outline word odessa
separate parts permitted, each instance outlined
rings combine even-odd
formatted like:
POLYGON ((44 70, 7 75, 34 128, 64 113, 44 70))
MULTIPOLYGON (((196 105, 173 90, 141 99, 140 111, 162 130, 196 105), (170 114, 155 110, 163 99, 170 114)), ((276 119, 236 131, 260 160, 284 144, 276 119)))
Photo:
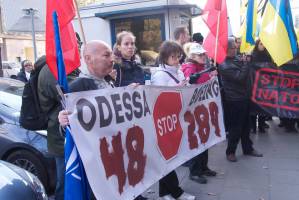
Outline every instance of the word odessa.
POLYGON ((132 92, 134 93, 124 92, 122 94, 116 93, 117 94, 112 94, 108 97, 104 96, 98 96, 94 97, 96 104, 95 105, 90 101, 85 98, 80 99, 77 103, 76 106, 78 113, 78 119, 81 126, 87 131, 90 131, 96 124, 100 128, 106 127, 110 125, 114 121, 118 124, 138 119, 145 116, 150 113, 144 90, 141 94, 137 91, 132 92), (89 109, 91 116, 88 120, 84 120, 83 115, 83 109, 89 109))
POLYGON ((73 137, 84 166, 89 182, 94 194, 98 199, 109 200, 130 200, 142 193, 165 175, 200 153, 225 139, 225 132, 223 122, 223 117, 218 80, 214 78, 205 84, 179 88, 150 86, 142 86, 135 88, 128 87, 81 92, 68 94, 66 99, 67 103, 67 109, 72 112, 69 118, 73 137))

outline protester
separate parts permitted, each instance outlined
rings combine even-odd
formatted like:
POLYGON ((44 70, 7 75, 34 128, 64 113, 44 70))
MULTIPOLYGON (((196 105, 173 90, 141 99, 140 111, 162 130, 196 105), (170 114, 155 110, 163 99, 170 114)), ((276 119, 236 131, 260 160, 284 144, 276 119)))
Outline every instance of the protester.
POLYGON ((30 77, 30 74, 33 68, 33 66, 31 62, 32 61, 27 60, 23 60, 21 63, 21 69, 19 73, 17 75, 17 80, 19 80, 26 83, 26 81, 27 83, 30 77))
POLYGON ((236 149, 240 139, 242 144, 243 154, 246 155, 258 157, 264 156, 253 148, 253 144, 249 136, 250 128, 249 121, 250 117, 249 112, 249 95, 250 93, 249 88, 250 88, 248 83, 249 81, 248 75, 249 69, 248 65, 239 61, 235 59, 237 52, 236 46, 234 38, 229 38, 228 43, 227 56, 224 63, 220 64, 219 69, 224 91, 224 102, 225 112, 227 112, 227 129, 229 133, 228 136, 228 145, 226 151, 227 160, 233 162, 238 161, 235 155, 236 149))
MULTIPOLYGON (((184 26, 179 26, 181 27, 177 27, 174 31, 174 38, 177 43, 181 46, 182 49, 184 45, 185 44, 190 41, 190 34, 188 28, 184 26)), ((183 51, 182 58, 180 60, 180 64, 184 63, 186 56, 184 52, 183 51)))
POLYGON ((252 61, 255 62, 264 62, 273 63, 272 59, 269 53, 260 40, 261 39, 258 39, 255 44, 255 46, 252 52, 252 61))
POLYGON ((64 151, 64 137, 60 134, 59 127, 59 123, 57 118, 58 114, 61 109, 59 96, 56 88, 57 82, 46 63, 46 57, 44 56, 37 60, 35 64, 35 68, 39 68, 39 66, 43 66, 38 76, 38 96, 41 108, 44 113, 48 113, 47 139, 47 144, 49 153, 50 153, 55 157, 56 167, 56 179, 55 200, 64 200, 64 174, 65 170, 64 151))
POLYGON ((190 37, 189 30, 188 31, 187 27, 183 26, 181 26, 177 27, 174 31, 174 38, 177 43, 181 46, 182 46, 186 43, 190 41, 190 37))
MULTIPOLYGON (((190 76, 195 75, 205 70, 206 60, 207 59, 206 52, 200 44, 196 43, 186 43, 184 50, 187 56, 187 60, 182 66, 181 70, 183 71, 185 77, 190 79, 190 76)), ((216 176, 216 172, 208 168, 208 150, 207 150, 192 159, 188 164, 190 172, 189 176, 191 180, 195 181, 201 184, 207 183, 207 179, 202 175, 211 176, 216 176)), ((204 83, 214 76, 217 76, 217 71, 210 72, 204 73, 198 76, 197 80, 193 81, 197 84, 201 84, 204 83)))
MULTIPOLYGON (((181 48, 183 49, 184 44, 188 43, 190 40, 189 30, 184 26, 180 26, 175 29, 173 34, 174 36, 175 42, 180 45, 181 48)), ((184 63, 186 56, 183 50, 182 55, 182 56, 180 60, 180 64, 184 63)), ((155 66, 158 67, 161 63, 160 64, 159 54, 156 59, 155 66)))
MULTIPOLYGON (((85 45, 84 49, 83 54, 84 59, 87 66, 87 73, 81 73, 80 77, 74 80, 70 85, 70 92, 76 92, 92 90, 109 88, 113 88, 115 86, 109 81, 112 79, 107 78, 111 73, 113 69, 113 59, 112 52, 109 46, 105 43, 101 41, 91 41, 85 45)), ((58 117, 60 125, 64 127, 69 124, 68 115, 68 111, 64 110, 60 112, 58 117)), ((140 200, 147 199, 139 195, 136 199, 140 200)), ((129 85, 135 85, 133 82, 129 85)))
MULTIPOLYGON (((251 118, 251 122, 250 122, 253 134, 257 132, 257 126, 260 133, 266 133, 265 129, 270 127, 269 126, 266 122, 267 114, 256 105, 254 104, 256 103, 251 102, 250 108, 251 118)), ((259 63, 273 63, 271 57, 269 53, 263 45, 261 41, 258 39, 253 50, 251 58, 251 64, 254 68, 255 65, 259 65, 259 63)), ((254 70, 253 68, 254 72, 255 74, 255 68, 254 70)))
MULTIPOLYGON (((183 86, 187 84, 187 82, 182 71, 179 70, 180 64, 179 62, 182 56, 183 51, 179 44, 175 42, 170 41, 166 41, 161 44, 159 55, 159 62, 161 63, 152 75, 151 82, 152 85, 167 86, 183 86)), ((179 186, 179 182, 175 171, 172 171, 164 177, 159 181, 159 195, 162 199, 167 200, 175 200, 173 199, 182 200, 194 200, 196 197, 183 191, 183 189, 179 186)))
MULTIPOLYGON (((131 32, 123 31, 119 33, 118 33, 116 37, 116 43, 113 50, 115 65, 114 63, 114 68, 116 71, 116 75, 115 86, 118 87, 123 86, 127 86, 131 84, 139 84, 144 85, 145 81, 144 79, 145 77, 145 73, 143 69, 141 68, 141 64, 138 62, 136 62, 135 54, 136 52, 135 40, 135 36, 131 32)), ((135 200, 144 200, 148 198, 146 198, 142 196, 138 196, 135 200)))
POLYGON ((143 85, 145 83, 144 81, 145 73, 141 66, 141 64, 137 63, 135 57, 136 48, 135 43, 135 37, 132 32, 123 31, 119 33, 118 32, 116 39, 116 43, 113 50, 115 64, 114 65, 114 69, 116 70, 117 74, 115 82, 115 85, 118 87, 122 86, 126 86, 132 83, 138 83, 143 85))
MULTIPOLYGON (((57 85, 57 81, 46 63, 46 57, 44 56, 36 61, 34 68, 38 68, 39 65, 44 65, 40 72, 38 76, 38 96, 41 108, 44 113, 48 113, 47 141, 48 150, 55 157, 56 167, 56 179, 55 200, 64 200, 64 186, 65 168, 64 149, 64 145, 65 139, 60 130, 60 125, 57 117, 59 113, 62 109, 58 92, 56 87, 57 85)), ((80 74, 80 69, 76 69, 67 76, 68 83, 72 83, 80 74)), ((82 43, 78 34, 76 34, 78 46, 78 50, 80 53, 81 49, 82 43)))
MULTIPOLYGON (((298 132, 296 128, 296 122, 297 122, 299 126, 299 120, 295 118, 280 118, 280 122, 279 127, 284 127, 285 131, 288 133, 296 133, 298 132)), ((291 60, 287 63, 285 64, 292 65, 293 67, 297 67, 299 64, 299 55, 296 56, 291 60)))
POLYGON ((192 36, 192 41, 200 44, 201 46, 203 43, 203 39, 204 39, 201 33, 199 31, 198 33, 194 33, 192 36))

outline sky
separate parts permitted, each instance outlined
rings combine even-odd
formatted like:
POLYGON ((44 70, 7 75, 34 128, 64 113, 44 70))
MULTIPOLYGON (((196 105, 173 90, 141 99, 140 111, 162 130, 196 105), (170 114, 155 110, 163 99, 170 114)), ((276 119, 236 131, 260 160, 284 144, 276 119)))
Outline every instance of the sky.
MULTIPOLYGON (((226 0, 227 6, 228 14, 230 25, 229 29, 231 29, 231 33, 228 34, 231 35, 240 36, 240 0, 226 0)), ((201 17, 197 17, 193 19, 193 33, 200 32, 205 36, 208 34, 208 30, 206 26, 202 20, 201 21, 201 17)), ((297 17, 297 26, 299 29, 299 0, 290 0, 291 5, 292 9, 293 19, 294 24, 296 21, 296 15, 297 17)), ((207 0, 186 0, 186 1, 197 5, 201 8, 203 9, 205 5, 207 0)))

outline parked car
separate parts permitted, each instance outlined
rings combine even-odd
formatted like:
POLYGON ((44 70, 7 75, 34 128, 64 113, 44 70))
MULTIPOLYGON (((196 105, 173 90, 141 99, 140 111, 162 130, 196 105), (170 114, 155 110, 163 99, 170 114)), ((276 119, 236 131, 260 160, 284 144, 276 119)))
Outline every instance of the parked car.
POLYGON ((3 61, 2 63, 2 67, 3 77, 12 78, 16 79, 17 75, 20 71, 21 67, 21 65, 15 62, 9 61, 3 61))
POLYGON ((48 198, 44 188, 42 184, 36 176, 25 170, 19 167, 4 161, 0 161, 0 199, 3 200, 47 200, 48 198))
POLYGON ((0 78, 0 159, 7 161, 27 170, 38 177, 44 185, 48 193, 50 193, 55 189, 56 175, 55 160, 49 153, 47 149, 47 131, 30 131, 21 127, 19 123, 19 119, 24 83, 17 80, 6 78, 0 78))

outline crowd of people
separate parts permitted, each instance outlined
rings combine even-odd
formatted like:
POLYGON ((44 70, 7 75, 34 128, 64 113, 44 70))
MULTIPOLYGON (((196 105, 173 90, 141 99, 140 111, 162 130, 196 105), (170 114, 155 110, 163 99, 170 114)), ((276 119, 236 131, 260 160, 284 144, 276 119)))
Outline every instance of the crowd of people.
MULTIPOLYGON (((127 86, 135 87, 145 84, 145 78, 151 75, 151 85, 180 87, 192 84, 202 84, 214 77, 218 77, 221 87, 223 106, 227 136, 226 159, 231 162, 237 162, 236 151, 240 139, 244 155, 259 157, 264 156, 254 148, 249 133, 265 133, 269 125, 265 122, 273 118, 250 101, 251 88, 249 75, 253 67, 252 63, 261 62, 273 62, 270 56, 259 39, 251 55, 252 56, 239 54, 239 38, 229 37, 228 42, 227 57, 223 63, 212 67, 211 60, 207 58, 206 51, 202 45, 204 37, 199 33, 194 33, 192 39, 186 27, 177 27, 174 33, 174 41, 164 41, 161 45, 157 61, 157 66, 151 74, 143 68, 142 64, 137 60, 135 38, 134 33, 123 31, 117 34, 116 43, 112 49, 109 45, 102 41, 91 41, 84 45, 82 57, 86 64, 87 68, 86 72, 72 73, 69 79, 69 87, 71 92, 76 92, 127 86), (211 67, 215 68, 195 77, 193 75, 211 67)), ((64 173, 65 169, 64 156, 64 139, 61 128, 69 124, 68 115, 70 111, 62 110, 56 87, 56 81, 48 67, 44 67, 39 75, 38 88, 38 95, 42 110, 48 114, 48 150, 55 156, 57 172, 57 181, 55 195, 55 199, 59 200, 63 199, 64 173)), ((195 195, 186 193, 179 185, 179 181, 176 172, 172 171, 159 181, 159 196, 165 200, 195 200, 195 195)), ((188 166, 190 171, 190 179, 201 184, 207 183, 207 177, 218 175, 208 167, 208 150, 206 150, 183 165, 188 166)), ((28 81, 33 65, 26 59, 22 64, 22 69, 16 78, 22 81, 28 81)), ((296 131, 295 124, 297 119, 281 119, 281 125, 290 131, 296 131)), ((46 65, 45 56, 39 58, 35 65, 46 65)), ((141 200, 146 198, 142 196, 135 198, 141 200)))

